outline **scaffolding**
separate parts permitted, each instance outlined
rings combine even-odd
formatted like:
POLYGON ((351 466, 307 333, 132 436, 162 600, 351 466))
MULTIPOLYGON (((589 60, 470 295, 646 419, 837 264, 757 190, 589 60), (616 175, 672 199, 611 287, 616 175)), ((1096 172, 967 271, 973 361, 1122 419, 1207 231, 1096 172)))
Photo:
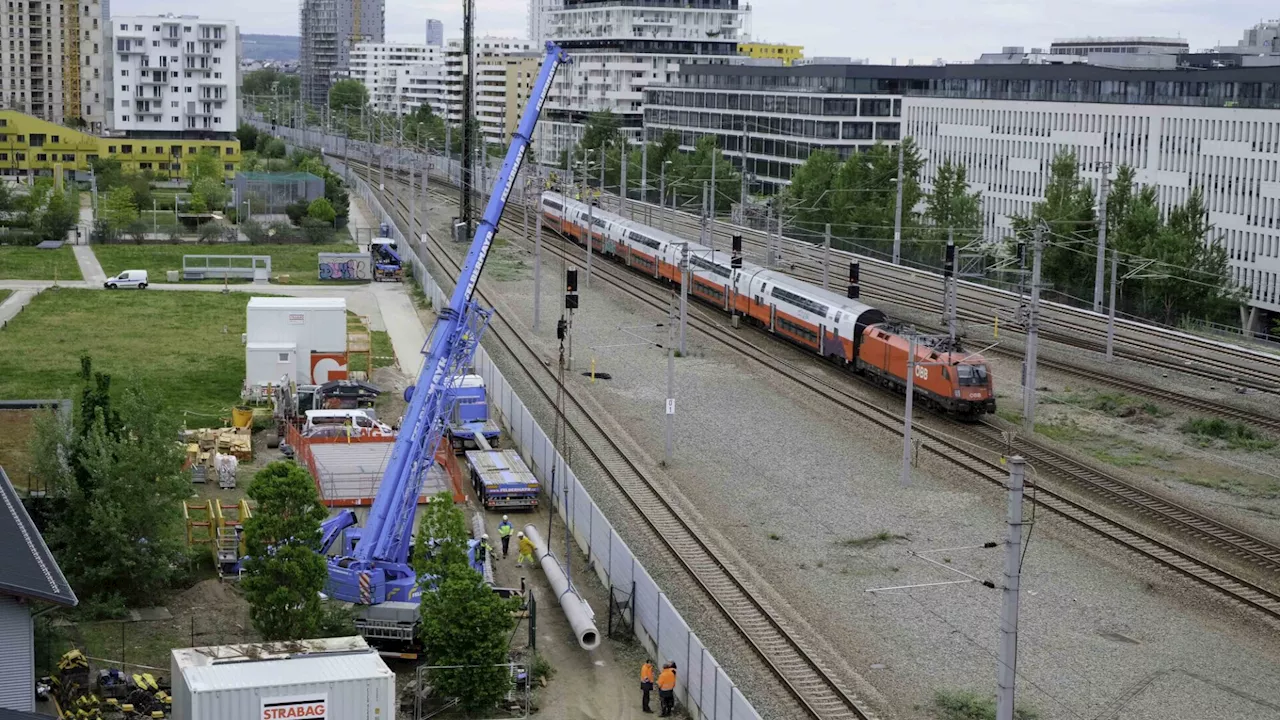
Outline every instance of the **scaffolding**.
POLYGON ((62 4, 63 14, 63 61, 64 117, 67 121, 83 118, 81 107, 80 69, 81 61, 81 44, 80 23, 81 1, 64 0, 62 4))

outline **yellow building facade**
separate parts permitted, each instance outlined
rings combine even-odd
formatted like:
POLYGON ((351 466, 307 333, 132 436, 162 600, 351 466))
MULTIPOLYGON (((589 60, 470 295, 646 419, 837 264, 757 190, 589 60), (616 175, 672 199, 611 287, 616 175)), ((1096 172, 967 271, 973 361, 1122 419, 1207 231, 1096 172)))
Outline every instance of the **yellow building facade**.
POLYGON ((125 138, 119 137, 98 137, 12 110, 0 110, 0 175, 27 177, 52 174, 58 167, 64 172, 89 170, 91 161, 112 156, 120 161, 124 172, 152 171, 158 178, 178 179, 186 177, 189 171, 188 161, 204 150, 214 150, 222 162, 227 179, 234 177, 242 158, 238 140, 227 141, 125 138))
POLYGON ((795 61, 803 58, 803 46, 767 43, 738 43, 738 55, 761 59, 774 59, 781 60, 783 65, 790 66, 795 61))

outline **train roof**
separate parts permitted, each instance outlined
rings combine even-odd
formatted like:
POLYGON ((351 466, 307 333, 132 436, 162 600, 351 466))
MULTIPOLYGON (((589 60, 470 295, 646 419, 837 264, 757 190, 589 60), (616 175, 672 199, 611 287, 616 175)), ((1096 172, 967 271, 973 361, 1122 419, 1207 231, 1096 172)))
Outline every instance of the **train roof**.
MULTIPOLYGON (((627 218, 599 207, 593 207, 593 216, 615 223, 630 230, 639 232, 649 238, 666 244, 678 244, 689 242, 690 253, 707 253, 711 249, 681 237, 627 218)), ((561 202, 566 209, 584 210, 588 204, 566 196, 562 194, 548 191, 543 193, 544 198, 549 196, 561 202)))
POLYGON ((755 276, 761 279, 768 280, 771 284, 781 286, 796 293, 831 306, 836 309, 858 317, 869 311, 879 314, 879 319, 872 318, 868 319, 867 323, 884 322, 885 318, 883 312, 878 309, 846 296, 811 284, 807 282, 778 271, 764 270, 755 276))

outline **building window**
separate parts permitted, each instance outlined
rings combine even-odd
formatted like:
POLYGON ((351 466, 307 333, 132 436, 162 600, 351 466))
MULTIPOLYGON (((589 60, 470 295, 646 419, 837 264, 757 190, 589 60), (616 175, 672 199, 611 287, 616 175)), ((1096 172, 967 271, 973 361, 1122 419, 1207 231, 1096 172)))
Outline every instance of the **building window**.
POLYGON ((111 154, 116 154, 117 151, 116 146, 108 146, 108 153, 111 154))
POLYGON ((128 122, 130 121, 130 117, 128 115, 124 115, 123 117, 122 115, 122 122, 128 122))
POLYGON ((133 150, 132 145, 121 145, 121 152, 124 154, 132 154, 133 150))
POLYGON ((120 26, 120 30, 125 31, 129 30, 128 29, 128 25, 126 24, 121 24, 120 26))
POLYGON ((76 158, 75 154, 67 153, 63 153, 62 156, 62 161, 67 162, 74 162, 76 158))
POLYGON ((179 117, 177 116, 171 116, 171 122, 175 123, 179 122, 179 117))
POLYGON ((36 154, 36 160, 39 162, 43 162, 47 161, 47 155, 43 153, 36 154))

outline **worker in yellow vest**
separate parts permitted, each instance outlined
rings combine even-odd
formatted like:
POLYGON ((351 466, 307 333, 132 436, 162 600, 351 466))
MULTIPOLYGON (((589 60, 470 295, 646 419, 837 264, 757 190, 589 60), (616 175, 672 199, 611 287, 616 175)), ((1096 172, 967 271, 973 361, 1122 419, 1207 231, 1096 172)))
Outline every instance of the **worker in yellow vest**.
POLYGON ((517 567, 523 567, 523 563, 527 560, 532 565, 534 562, 534 555, 535 547, 531 540, 522 532, 518 532, 517 536, 519 543, 519 552, 517 560, 517 567))
POLYGON ((509 547, 511 536, 513 531, 513 527, 509 520, 507 515, 503 515, 502 520, 498 528, 498 532, 501 540, 502 556, 504 560, 508 557, 509 547))

